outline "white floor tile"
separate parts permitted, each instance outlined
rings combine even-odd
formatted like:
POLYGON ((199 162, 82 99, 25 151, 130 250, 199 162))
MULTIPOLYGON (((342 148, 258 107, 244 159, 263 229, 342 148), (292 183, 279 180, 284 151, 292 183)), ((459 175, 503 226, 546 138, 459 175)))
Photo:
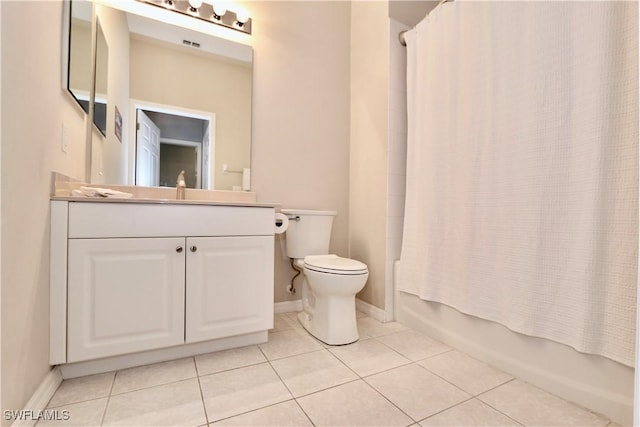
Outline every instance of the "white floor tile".
POLYGON ((606 426, 609 421, 585 409, 561 399, 519 380, 514 380, 480 395, 478 398, 506 415, 527 426, 606 426))
POLYGON ((169 383, 197 377, 193 358, 185 358, 122 370, 117 372, 113 386, 112 395, 169 383))
POLYGON ((298 402, 315 426, 406 426, 412 423, 411 419, 369 386, 361 380, 353 382, 299 398, 298 402))
POLYGON ((103 426, 199 426, 207 423, 197 378, 153 387, 113 396, 109 399, 103 426))
POLYGON ((327 350, 312 352, 273 361, 272 365, 280 377, 294 396, 297 397, 308 394, 358 379, 358 376, 327 350))
POLYGON ((208 417, 210 422, 226 418, 271 405, 291 399, 291 395, 268 363, 265 363, 204 376, 200 378, 202 393, 208 417))
POLYGON ((469 399, 471 396, 463 391, 415 364, 411 364, 387 371, 365 378, 366 382, 415 420, 420 420, 469 399))
POLYGON ((292 326, 290 318, 287 314, 274 314, 274 328, 270 329, 270 332, 278 332, 290 329, 292 329, 292 326))
POLYGON ((442 343, 417 332, 411 330, 378 337, 378 340, 413 361, 417 361, 429 357, 450 351, 450 347, 442 343))
POLYGON ((349 367, 362 377, 380 372, 406 364, 411 363, 411 361, 376 340, 363 340, 346 346, 336 347, 328 349, 349 367))
POLYGON ((284 331, 269 333, 268 342, 258 345, 268 359, 272 360, 310 352, 322 349, 323 347, 305 331, 301 329, 292 329, 284 331))
POLYGON ((109 395, 115 374, 115 372, 107 372, 109 373, 99 374, 64 380, 59 387, 49 402, 48 407, 55 407, 68 404, 105 397, 109 395))
POLYGON ((196 356, 195 360, 197 367, 198 375, 202 376, 210 374, 257 364, 266 362, 265 357, 257 346, 243 347, 205 354, 196 356))
POLYGON ((271 406, 253 411, 237 416, 229 418, 210 424, 210 426, 266 427, 283 427, 312 426, 312 424, 296 402, 291 400, 271 406))
POLYGON ((452 351, 423 360, 418 363, 446 380, 454 384, 473 395, 479 394, 496 387, 509 381, 514 377, 457 351, 452 351))
POLYGON ((269 343, 217 352, 184 359, 63 381, 47 406, 62 415, 68 411, 69 420, 39 421, 38 426, 67 425, 98 426, 104 417, 104 425, 153 425, 205 427, 207 422, 217 425, 241 426, 348 425, 420 426, 499 425, 573 426, 618 426, 600 416, 529 385, 445 345, 394 322, 381 323, 361 312, 356 312, 361 341, 346 346, 327 346, 312 337, 298 322, 296 312, 277 314, 274 318, 275 327, 269 332, 269 343))
POLYGON ((476 399, 471 399, 456 406, 419 422, 421 427, 448 427, 471 426, 520 426, 520 424, 480 401, 476 399))
POLYGON ((51 420, 41 420, 36 423, 37 427, 60 426, 70 426, 87 427, 100 426, 107 402, 107 398, 99 398, 101 399, 90 400, 78 403, 70 404, 48 410, 51 411, 56 411, 51 420))

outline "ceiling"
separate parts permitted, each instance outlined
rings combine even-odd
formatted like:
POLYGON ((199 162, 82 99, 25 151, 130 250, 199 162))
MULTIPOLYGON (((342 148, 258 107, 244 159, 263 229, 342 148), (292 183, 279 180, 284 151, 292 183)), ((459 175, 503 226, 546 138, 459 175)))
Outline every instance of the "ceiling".
POLYGON ((419 22, 434 8, 438 5, 439 0, 389 0, 389 17, 410 27, 414 27, 419 22))

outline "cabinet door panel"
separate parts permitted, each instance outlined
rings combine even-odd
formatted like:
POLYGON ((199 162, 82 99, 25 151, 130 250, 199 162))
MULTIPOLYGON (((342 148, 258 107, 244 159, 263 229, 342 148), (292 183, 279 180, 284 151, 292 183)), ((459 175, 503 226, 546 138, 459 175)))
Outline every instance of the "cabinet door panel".
POLYGON ((69 300, 68 323, 68 361, 73 362, 181 344, 184 342, 184 296, 185 250, 176 251, 177 246, 184 248, 185 238, 131 239, 69 239, 69 277, 68 282, 69 300))
POLYGON ((243 237, 188 238, 186 293, 186 342, 194 342, 259 331, 273 327, 273 272, 274 240, 273 236, 252 236, 243 237), (190 250, 196 248, 195 252, 190 250))

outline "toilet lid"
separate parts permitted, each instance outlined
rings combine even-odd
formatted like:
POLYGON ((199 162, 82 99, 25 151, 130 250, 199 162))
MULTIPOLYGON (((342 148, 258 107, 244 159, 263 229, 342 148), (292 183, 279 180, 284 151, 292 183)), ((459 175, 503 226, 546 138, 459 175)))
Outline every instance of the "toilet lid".
POLYGON ((334 254, 329 255, 316 255, 306 256, 304 259, 305 265, 309 268, 315 270, 338 274, 362 274, 367 272, 367 266, 363 263, 352 259, 340 257, 334 254))

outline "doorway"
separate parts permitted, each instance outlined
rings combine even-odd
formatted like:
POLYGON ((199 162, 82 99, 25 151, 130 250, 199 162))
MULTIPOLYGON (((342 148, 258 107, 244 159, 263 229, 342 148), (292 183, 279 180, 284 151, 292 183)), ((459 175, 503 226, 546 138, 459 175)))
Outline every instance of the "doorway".
POLYGON ((214 149, 211 136, 215 133, 211 131, 215 125, 214 116, 182 110, 177 107, 170 107, 135 103, 136 132, 134 158, 134 185, 172 187, 176 185, 176 178, 181 171, 185 171, 185 179, 188 188, 207 189, 214 189, 212 168, 214 164, 213 159, 214 149))

